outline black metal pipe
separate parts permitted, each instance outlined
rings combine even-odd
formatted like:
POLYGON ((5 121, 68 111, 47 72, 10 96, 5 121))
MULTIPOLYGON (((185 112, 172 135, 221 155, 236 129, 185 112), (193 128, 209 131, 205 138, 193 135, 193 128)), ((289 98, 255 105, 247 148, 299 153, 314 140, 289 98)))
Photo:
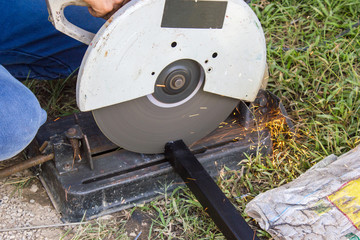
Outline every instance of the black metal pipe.
POLYGON ((258 239, 255 233, 246 222, 220 189, 208 173, 194 155, 190 151, 182 140, 167 143, 165 147, 165 156, 171 163, 176 171, 182 178, 187 185, 194 194, 205 210, 210 216, 220 230, 228 240, 258 240, 258 239))

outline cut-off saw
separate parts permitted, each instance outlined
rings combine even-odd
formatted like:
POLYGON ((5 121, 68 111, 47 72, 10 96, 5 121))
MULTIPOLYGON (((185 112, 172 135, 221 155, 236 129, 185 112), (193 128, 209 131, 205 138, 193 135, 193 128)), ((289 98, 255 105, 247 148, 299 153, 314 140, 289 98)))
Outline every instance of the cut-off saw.
POLYGON ((76 93, 77 103, 80 110, 85 112, 91 111, 98 126, 107 138, 117 145, 130 151, 142 153, 163 153, 166 142, 181 139, 188 145, 202 138, 218 127, 219 123, 225 120, 241 100, 250 102, 254 101, 263 83, 266 66, 266 47, 264 34, 259 21, 255 14, 243 0, 194 0, 132 0, 116 12, 95 35, 68 22, 64 15, 64 8, 70 5, 87 6, 82 0, 47 0, 50 19, 57 29, 73 38, 89 45, 79 70, 76 93))
POLYGON ((95 35, 66 21, 63 10, 70 5, 87 6, 82 0, 47 0, 50 19, 58 30, 84 43, 89 45, 80 67, 77 82, 76 96, 79 109, 84 112, 92 112, 93 118, 89 118, 87 113, 75 114, 73 118, 65 118, 58 122, 46 124, 38 133, 37 142, 42 143, 50 139, 49 146, 44 150, 53 153, 54 163, 44 164, 40 178, 55 206, 62 215, 64 220, 76 221, 83 217, 87 219, 119 210, 154 199, 162 188, 158 183, 172 182, 166 191, 173 191, 179 182, 179 175, 227 239, 259 239, 212 179, 225 166, 229 169, 237 169, 242 158, 257 154, 268 155, 271 151, 271 133, 266 127, 268 120, 276 117, 279 107, 278 99, 268 92, 262 90, 266 84, 266 47, 264 34, 257 16, 243 0, 131 0, 111 16, 95 35), (95 121, 102 134, 94 127, 95 121))
POLYGON ((77 82, 76 96, 79 109, 84 113, 78 113, 53 121, 49 121, 40 128, 28 155, 33 157, 25 162, 0 171, 0 177, 8 176, 16 171, 40 164, 39 177, 53 204, 65 221, 75 222, 111 213, 150 201, 158 197, 160 192, 173 190, 181 184, 186 184, 227 239, 257 239, 253 231, 212 179, 225 169, 242 170, 241 159, 256 155, 269 155, 272 151, 271 123, 287 123, 290 129, 294 129, 279 99, 270 92, 264 90, 267 81, 265 37, 259 21, 255 14, 243 0, 131 0, 110 17, 95 35, 70 23, 64 15, 64 9, 70 5, 88 6, 82 0, 47 0, 50 19, 58 30, 80 41, 89 45, 80 67, 77 82))

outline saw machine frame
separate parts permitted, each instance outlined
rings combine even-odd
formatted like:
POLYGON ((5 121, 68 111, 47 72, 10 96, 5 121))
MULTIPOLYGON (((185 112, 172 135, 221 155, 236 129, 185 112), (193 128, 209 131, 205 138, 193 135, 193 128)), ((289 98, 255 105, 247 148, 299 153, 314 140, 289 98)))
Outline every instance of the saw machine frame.
MULTIPOLYGON (((120 148, 109 141, 97 127, 90 113, 79 113, 54 121, 48 122, 40 129, 32 146, 30 155, 39 155, 36 149, 46 141, 50 142, 42 154, 54 153, 54 160, 42 164, 39 174, 41 180, 54 206, 61 215, 64 221, 76 222, 84 219, 91 219, 98 216, 111 213, 150 201, 157 197, 161 197, 161 192, 173 190, 177 187, 184 184, 163 154, 143 154, 131 152, 120 148)), ((224 166, 235 171, 243 166, 238 164, 242 159, 259 154, 267 155, 272 152, 271 134, 266 125, 275 119, 282 119, 290 123, 278 98, 269 92, 261 90, 254 103, 248 104, 241 102, 228 119, 209 135, 203 139, 190 146, 191 151, 213 178, 217 176, 224 166)))

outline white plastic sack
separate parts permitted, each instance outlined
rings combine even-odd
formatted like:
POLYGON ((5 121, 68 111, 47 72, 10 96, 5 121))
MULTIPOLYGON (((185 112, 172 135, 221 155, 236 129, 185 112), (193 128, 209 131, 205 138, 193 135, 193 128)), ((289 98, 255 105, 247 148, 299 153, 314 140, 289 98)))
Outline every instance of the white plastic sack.
POLYGON ((271 190, 261 194, 247 204, 245 212, 259 223, 260 227, 267 231, 276 239, 349 239, 353 240, 360 239, 360 145, 351 151, 337 158, 335 155, 329 156, 314 166, 295 180, 276 189, 271 190))

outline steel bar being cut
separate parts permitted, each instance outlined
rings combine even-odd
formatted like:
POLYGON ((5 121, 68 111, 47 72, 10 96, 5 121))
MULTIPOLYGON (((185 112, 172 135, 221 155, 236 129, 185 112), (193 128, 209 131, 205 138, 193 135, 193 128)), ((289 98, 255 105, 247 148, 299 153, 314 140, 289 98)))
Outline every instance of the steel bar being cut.
POLYGON ((177 141, 167 143, 165 147, 165 156, 171 163, 177 172, 196 197, 203 207, 204 209, 210 216, 220 230, 228 240, 237 240, 258 239, 254 231, 249 226, 232 204, 216 184, 208 173, 197 159, 191 152, 181 139, 177 141))

